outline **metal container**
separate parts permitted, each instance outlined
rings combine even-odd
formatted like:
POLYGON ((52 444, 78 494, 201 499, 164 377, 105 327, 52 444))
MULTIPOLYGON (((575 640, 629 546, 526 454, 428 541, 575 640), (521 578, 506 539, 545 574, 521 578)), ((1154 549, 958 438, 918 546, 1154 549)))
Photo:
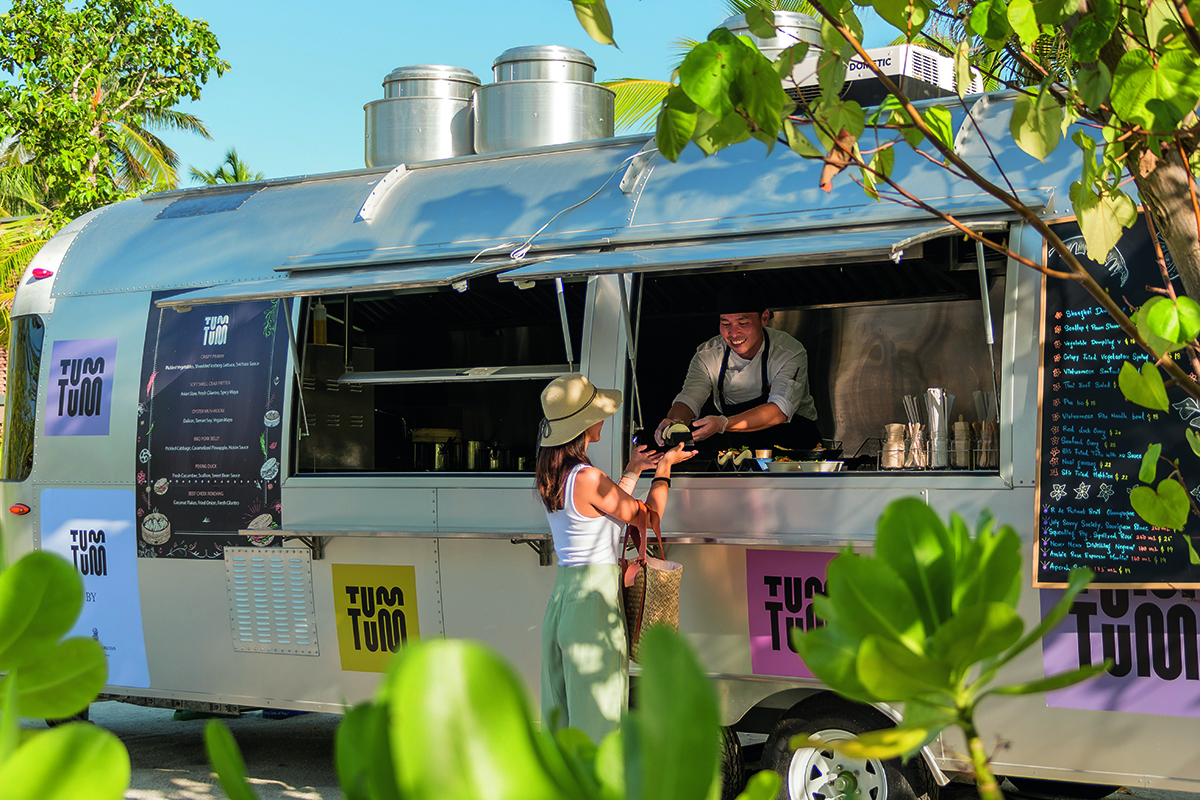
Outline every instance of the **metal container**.
POLYGON ((398 68, 388 75, 384 82, 385 98, 365 104, 365 162, 368 167, 386 166, 447 158, 473 153, 473 129, 471 117, 471 94, 481 82, 472 72, 456 67, 437 65, 420 65, 398 68))
POLYGON ((495 82, 536 80, 570 81, 590 83, 594 81, 595 62, 582 51, 574 48, 550 45, 546 46, 526 46, 509 49, 496 58, 493 64, 495 82))
POLYGON ((505 52, 493 63, 496 82, 477 89, 474 96, 474 146, 477 153, 489 153, 613 137, 615 93, 591 82, 595 63, 581 51, 565 47, 541 46, 516 48, 505 52))
POLYGON ((797 12, 777 10, 774 13, 774 23, 777 29, 774 37, 762 39, 752 34, 743 14, 732 16, 723 21, 720 26, 728 29, 736 35, 743 35, 749 37, 762 53, 770 60, 775 60, 782 51, 802 41, 813 45, 820 44, 820 22, 812 16, 797 12))
POLYGON ((460 469, 462 445, 461 431, 456 429, 436 428, 417 428, 412 431, 414 470, 419 471, 454 471, 460 469))

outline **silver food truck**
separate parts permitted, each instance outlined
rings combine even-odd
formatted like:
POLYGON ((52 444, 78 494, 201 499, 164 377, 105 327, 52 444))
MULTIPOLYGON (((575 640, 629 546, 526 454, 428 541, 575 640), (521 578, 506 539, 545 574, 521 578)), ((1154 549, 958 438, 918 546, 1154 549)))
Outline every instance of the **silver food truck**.
MULTIPOLYGON (((664 522, 668 557, 684 565, 680 622, 721 699, 730 774, 746 759, 783 772, 789 797, 835 800, 848 790, 831 779, 848 769, 871 800, 929 794, 967 768, 962 741, 949 733, 908 764, 852 761, 811 747, 788 753, 791 734, 854 732, 886 725, 897 711, 854 706, 823 689, 789 648, 787 631, 820 624, 811 607, 830 557, 847 545, 867 551, 886 504, 910 496, 973 523, 985 509, 1017 530, 1028 547, 1023 612, 1031 624, 1054 603, 1070 565, 1093 565, 1098 577, 1062 625, 1009 669, 1009 679, 1030 679, 1112 656, 1113 670, 1082 687, 984 705, 980 729, 1004 742, 992 756, 999 775, 1071 782, 1080 797, 1125 785, 1196 791, 1200 784, 1195 570, 1177 539, 1139 524, 1127 505, 1147 424, 1200 427, 1200 407, 1172 394, 1173 412, 1151 420, 1111 389, 1116 367, 1134 352, 1085 296, 970 240, 938 219, 898 203, 874 202, 845 174, 828 194, 817 187, 822 164, 750 141, 708 157, 690 147, 675 164, 659 156, 649 135, 611 137, 612 94, 591 82, 590 59, 568 48, 519 48, 498 59, 494 84, 449 66, 405 68, 389 75, 385 98, 367 106, 367 169, 150 194, 93 211, 64 227, 34 258, 15 295, 3 448, 3 536, 9 560, 37 548, 63 554, 82 572, 88 595, 76 632, 96 637, 110 654, 108 697, 152 706, 209 710, 257 708, 337 713, 371 695, 392 652, 421 637, 473 637, 495 646, 537 687, 541 617, 556 573, 547 524, 531 482, 541 389, 554 376, 577 369, 626 399, 591 456, 610 475, 621 471, 635 429, 655 426, 671 405, 695 348, 716 333, 715 299, 735 273, 769 296, 773 326, 802 341, 826 452, 736 464, 703 454, 677 470, 664 522), (914 404, 922 424, 930 388, 949 396, 923 448, 904 439, 914 404)), ((1026 204, 1074 238, 1067 189, 1079 167, 1069 144, 1041 164, 1007 143, 1011 93, 950 101, 958 151, 994 182, 1010 181, 1026 204)), ((901 146, 893 172, 899 183, 986 236, 1035 261, 1049 260, 1043 240, 994 198, 901 146)), ((1139 228, 1096 270, 1134 304, 1158 274, 1139 228)))

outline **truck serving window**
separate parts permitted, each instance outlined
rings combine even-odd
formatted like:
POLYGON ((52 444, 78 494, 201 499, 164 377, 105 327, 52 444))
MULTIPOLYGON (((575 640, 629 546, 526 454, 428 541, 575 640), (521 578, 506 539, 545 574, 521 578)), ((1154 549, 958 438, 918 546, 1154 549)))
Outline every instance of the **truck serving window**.
MULTIPOLYGON (((667 413, 682 386, 696 347, 718 335, 717 299, 736 281, 751 281, 774 314, 768 327, 787 332, 807 350, 807 379, 824 447, 840 449, 845 470, 881 470, 880 449, 887 425, 908 422, 903 397, 919 396, 923 418, 926 389, 937 386, 956 396, 948 419, 980 422, 975 393, 992 394, 994 387, 974 250, 944 237, 912 249, 900 263, 851 263, 729 272, 716 270, 643 274, 635 277, 633 305, 637 324, 637 380, 644 423, 651 431, 667 413)), ((1000 320, 1004 301, 1004 260, 985 258, 991 315, 1000 320)), ((733 472, 716 451, 680 464, 679 470, 727 475, 733 472)), ((981 462, 973 455, 965 469, 998 469, 995 454, 981 462)), ((803 451, 804 455, 785 453, 795 461, 824 457, 803 451)), ((700 414, 717 413, 710 399, 700 414)), ((630 430, 639 428, 639 421, 631 418, 630 430)), ((994 353, 998 365, 1001 357, 999 344, 994 353)))
POLYGON ((541 390, 553 377, 578 367, 586 284, 567 284, 563 295, 575 364, 569 368, 558 296, 553 282, 522 290, 489 276, 472 279, 462 292, 451 288, 319 297, 306 300, 301 348, 303 413, 297 408, 297 469, 298 473, 359 472, 390 473, 423 472, 532 472, 541 390))
POLYGON ((3 479, 20 481, 29 477, 33 463, 35 422, 41 357, 45 327, 38 316, 21 316, 11 320, 6 406, 3 436, 3 479))

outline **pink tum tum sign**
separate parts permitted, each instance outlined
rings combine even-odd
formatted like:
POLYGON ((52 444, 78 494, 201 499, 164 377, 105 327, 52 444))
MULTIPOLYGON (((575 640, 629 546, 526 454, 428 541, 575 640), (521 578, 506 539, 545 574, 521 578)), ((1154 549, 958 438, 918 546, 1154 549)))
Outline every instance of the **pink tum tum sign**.
POLYGON ((812 600, 813 595, 824 593, 827 566, 837 553, 769 550, 747 550, 747 585, 752 674, 812 678, 812 674, 789 645, 789 632, 794 629, 807 630, 821 622, 815 616, 812 600))

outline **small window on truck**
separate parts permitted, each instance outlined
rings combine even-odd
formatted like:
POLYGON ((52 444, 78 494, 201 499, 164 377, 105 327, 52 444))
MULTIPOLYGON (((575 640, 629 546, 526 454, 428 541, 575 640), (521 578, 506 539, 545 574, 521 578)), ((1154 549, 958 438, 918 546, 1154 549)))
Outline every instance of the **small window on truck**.
POLYGON ((551 379, 579 367, 586 283, 566 284, 560 293, 554 282, 543 282, 525 290, 484 275, 463 286, 315 297, 307 300, 299 339, 302 381, 296 428, 297 473, 532 473, 534 442, 540 416, 540 392, 551 379), (563 317, 571 342, 569 364, 563 317))
POLYGON ((3 434, 3 473, 0 478, 19 481, 27 479, 31 472, 33 463, 35 423, 41 358, 44 335, 44 324, 38 316, 22 316, 11 319, 6 405, 3 434))

